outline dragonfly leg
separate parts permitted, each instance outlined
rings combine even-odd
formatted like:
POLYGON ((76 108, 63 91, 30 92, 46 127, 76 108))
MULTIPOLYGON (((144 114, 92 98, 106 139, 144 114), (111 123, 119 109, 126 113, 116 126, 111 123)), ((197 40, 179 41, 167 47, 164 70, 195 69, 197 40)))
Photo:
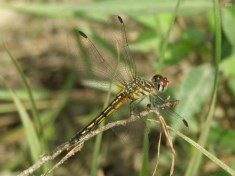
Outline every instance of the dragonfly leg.
POLYGON ((172 110, 172 108, 179 104, 179 100, 172 100, 171 101, 170 96, 166 97, 165 99, 160 96, 161 95, 157 95, 153 94, 155 95, 150 95, 149 98, 151 104, 148 105, 147 108, 149 111, 151 108, 155 108, 159 110, 163 110, 163 112, 160 113, 166 113, 171 116, 171 115, 179 117, 182 121, 186 127, 190 127, 189 126, 186 120, 182 117, 172 110), (169 111, 167 112, 164 110, 166 110, 169 109, 169 111))
POLYGON ((144 100, 145 96, 139 99, 133 100, 130 102, 130 115, 134 115, 134 113, 138 104, 139 104, 144 100))
POLYGON ((164 100, 161 96, 157 95, 152 95, 149 97, 150 99, 151 104, 147 106, 147 108, 151 108, 153 106, 154 108, 165 109, 172 108, 179 104, 179 100, 172 100, 171 101, 170 96, 167 96, 164 100))
POLYGON ((167 96, 165 99, 158 95, 155 95, 163 102, 169 102, 171 98, 170 96, 167 96))
POLYGON ((148 111, 151 110, 152 106, 150 103, 146 105, 148 111))
POLYGON ((163 109, 172 108, 179 104, 179 100, 170 100, 170 96, 168 96, 165 100, 161 97, 157 95, 158 98, 163 101, 163 103, 159 105, 155 106, 158 108, 163 109))

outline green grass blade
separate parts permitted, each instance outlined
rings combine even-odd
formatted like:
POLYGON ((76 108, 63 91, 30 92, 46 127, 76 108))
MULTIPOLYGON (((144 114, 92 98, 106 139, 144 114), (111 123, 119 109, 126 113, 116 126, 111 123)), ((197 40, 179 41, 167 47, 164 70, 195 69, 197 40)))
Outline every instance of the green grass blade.
POLYGON ((235 171, 227 165, 217 158, 212 154, 209 152, 199 144, 195 142, 188 137, 176 130, 173 130, 174 132, 175 133, 183 139, 189 143, 197 149, 197 153, 198 152, 201 154, 203 154, 216 164, 228 173, 233 176, 235 175, 235 171))
MULTIPOLYGON (((47 3, 49 4, 43 3, 30 3, 21 4, 5 3, 1 3, 0 6, 5 9, 9 9, 20 12, 35 15, 41 16, 60 17, 64 17, 68 18, 80 16, 93 16, 98 14, 113 15, 114 11, 117 14, 136 15, 144 15, 142 14, 148 15, 152 13, 158 13, 167 12, 171 13, 174 12, 175 8, 177 2, 170 0, 150 0, 142 1, 126 0, 125 2, 121 1, 112 0, 108 1, 95 1, 87 3, 73 4, 65 4, 47 3)), ((196 1, 184 1, 180 8, 180 13, 186 13, 190 14, 205 11, 212 7, 211 1, 207 0, 200 0, 196 1)))
MULTIPOLYGON (((90 174, 88 175, 92 176, 95 176, 97 173, 98 163, 99 163, 98 161, 101 147, 102 139, 103 136, 102 133, 98 135, 97 135, 95 139, 95 143, 93 152, 92 159, 90 174)), ((103 126, 104 124, 104 120, 103 122, 98 126, 103 126)))
POLYGON ((178 0, 176 6, 171 20, 170 23, 169 27, 166 33, 166 35, 163 39, 162 43, 159 45, 163 47, 160 48, 160 52, 159 56, 160 58, 158 63, 156 69, 157 70, 161 71, 162 70, 165 58, 165 52, 167 48, 168 44, 168 40, 175 21, 176 16, 177 16, 180 5, 180 0, 178 0))
MULTIPOLYGON (((221 56, 221 23, 220 8, 217 0, 214 0, 214 11, 215 31, 215 57, 215 77, 213 90, 212 99, 210 106, 210 107, 206 121, 203 129, 201 134, 199 138, 199 142, 198 143, 203 147, 205 146, 209 135, 210 129, 212 123, 215 106, 216 100, 217 86, 218 84, 219 64, 221 56)), ((185 175, 188 176, 193 176, 197 175, 198 171, 199 171, 200 165, 202 161, 202 155, 200 152, 196 151, 193 156, 185 175)))
POLYGON ((35 127, 32 122, 23 105, 14 92, 9 88, 8 88, 17 109, 24 127, 26 136, 26 138, 30 147, 30 151, 33 162, 36 162, 38 159, 41 153, 40 152, 40 144, 39 139, 36 132, 35 127))
MULTIPOLYGON (((16 68, 17 71, 21 79, 21 80, 27 91, 30 104, 31 104, 31 108, 35 125, 36 131, 39 137, 42 137, 43 140, 43 130, 41 122, 37 111, 36 104, 34 100, 33 94, 29 84, 26 79, 23 72, 20 67, 15 58, 7 47, 4 45, 7 52, 11 60, 16 68)), ((42 143, 44 147, 44 145, 46 144, 42 143)))
MULTIPOLYGON (((34 89, 33 92, 34 98, 35 100, 39 100, 40 102, 40 100, 48 98, 50 96, 50 92, 48 90, 44 89, 34 89)), ((24 89, 18 88, 20 89, 16 89, 13 91, 17 94, 18 98, 22 101, 24 101, 28 100, 28 93, 24 90, 26 89, 24 89)), ((12 99, 12 98, 8 90, 4 88, 1 88, 0 91, 0 99, 4 101, 11 101, 12 99)))
MULTIPOLYGON (((30 149, 34 151, 35 152, 31 152, 32 157, 34 162, 36 161, 35 159, 37 158, 38 160, 39 152, 41 155, 41 153, 46 151, 47 149, 46 143, 45 142, 42 124, 40 120, 36 105, 36 103, 34 99, 32 91, 29 84, 26 79, 23 72, 20 67, 15 58, 7 47, 3 41, 3 45, 15 67, 24 86, 28 95, 29 102, 30 104, 33 117, 33 121, 34 127, 36 134, 33 134, 33 136, 29 136, 33 138, 32 140, 36 139, 40 141, 36 144, 41 146, 36 148, 37 150, 35 151, 32 149, 30 149), (37 151, 38 153, 36 153, 37 151)), ((25 116, 26 114, 20 109, 21 111, 18 110, 20 114, 25 116)), ((30 147, 34 147, 36 146, 32 146, 32 142, 28 140, 30 147)), ((49 167, 49 165, 45 165, 42 170, 46 170, 47 167, 49 167)), ((23 126, 25 127, 23 128, 28 127, 29 124, 23 126)), ((29 115, 27 118, 29 119, 29 115)), ((31 131, 29 133, 33 131, 31 129, 31 131)), ((34 143, 36 143, 35 141, 34 143)), ((25 109, 24 110, 25 112, 25 109)))
POLYGON ((142 162, 141 172, 140 170, 140 176, 144 176, 147 175, 148 171, 148 166, 149 156, 148 158, 149 150, 149 126, 148 123, 145 129, 144 135, 143 146, 142 162))

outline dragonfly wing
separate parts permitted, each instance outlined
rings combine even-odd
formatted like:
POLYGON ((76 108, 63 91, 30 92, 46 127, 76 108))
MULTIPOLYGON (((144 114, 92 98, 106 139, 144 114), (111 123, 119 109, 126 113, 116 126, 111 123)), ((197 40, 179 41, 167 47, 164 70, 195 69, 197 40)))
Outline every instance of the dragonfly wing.
POLYGON ((87 71, 88 77, 96 79, 97 78, 105 80, 109 80, 115 77, 115 69, 116 71, 115 65, 118 65, 116 64, 113 59, 112 61, 107 59, 108 56, 103 54, 99 48, 84 32, 80 31, 76 31, 76 33, 80 50, 80 54, 81 58, 78 58, 83 60, 83 63, 80 63, 79 68, 81 71, 84 67, 87 71))
POLYGON ((111 25, 112 23, 113 25, 116 30, 114 31, 112 36, 114 41, 118 46, 118 48, 120 51, 120 60, 122 64, 121 66, 120 64, 120 69, 128 78, 126 79, 130 79, 127 81, 133 80, 136 76, 136 66, 130 51, 128 41, 125 24, 123 19, 119 16, 117 15, 113 15, 115 16, 111 16, 110 21, 111 25))
POLYGON ((164 96, 159 94, 160 95, 152 96, 151 94, 150 99, 150 101, 152 105, 156 108, 158 108, 159 111, 161 115, 165 118, 169 118, 173 120, 173 121, 178 120, 176 121, 181 120, 186 127, 188 127, 188 124, 186 120, 176 112, 173 110, 174 106, 175 106, 180 102, 176 100, 169 100, 165 97, 164 96), (169 103, 173 105, 171 106, 167 106, 169 107, 165 106, 164 108, 164 106, 167 102, 171 102, 169 103))
POLYGON ((77 38, 77 43, 80 49, 79 54, 78 68, 80 70, 79 74, 92 79, 115 81, 120 83, 122 83, 118 85, 123 85, 131 81, 136 77, 135 69, 135 64, 130 53, 128 44, 126 31, 124 22, 120 16, 112 16, 108 21, 107 26, 106 23, 102 26, 96 26, 98 33, 94 30, 93 30, 91 35, 87 35, 87 34, 79 30, 74 30, 77 38), (80 72, 86 72, 82 74, 80 72))

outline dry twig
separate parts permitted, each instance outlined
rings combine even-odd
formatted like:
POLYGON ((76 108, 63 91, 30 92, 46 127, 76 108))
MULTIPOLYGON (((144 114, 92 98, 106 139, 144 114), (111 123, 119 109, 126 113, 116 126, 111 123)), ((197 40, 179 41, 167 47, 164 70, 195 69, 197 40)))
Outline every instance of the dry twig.
MULTIPOLYGON (((108 130, 117 126, 124 126, 137 120, 140 118, 147 116, 150 113, 155 113, 160 121, 154 121, 160 123, 168 142, 172 153, 172 161, 170 175, 172 175, 174 170, 174 156, 175 152, 172 141, 171 141, 169 132, 168 128, 170 127, 165 123, 164 119, 160 113, 158 108, 162 108, 161 107, 157 107, 157 108, 150 109, 141 112, 138 116, 134 115, 131 115, 131 117, 127 119, 123 120, 116 121, 108 124, 103 127, 93 131, 81 137, 77 142, 72 144, 72 145, 68 142, 65 143, 59 146, 53 151, 49 153, 42 156, 37 162, 27 169, 18 174, 17 176, 27 176, 33 173, 44 164, 52 160, 62 153, 62 152, 67 151, 67 154, 57 163, 51 168, 41 175, 44 176, 50 173, 55 169, 62 164, 69 158, 73 155, 80 151, 81 151, 82 148, 84 143, 98 134, 108 130)), ((169 101, 165 104, 164 108, 168 106, 168 107, 172 106, 169 101)), ((159 140, 158 149, 158 156, 159 158, 160 146, 160 142, 161 140, 159 140)), ((161 139, 161 135, 160 138, 161 139)))

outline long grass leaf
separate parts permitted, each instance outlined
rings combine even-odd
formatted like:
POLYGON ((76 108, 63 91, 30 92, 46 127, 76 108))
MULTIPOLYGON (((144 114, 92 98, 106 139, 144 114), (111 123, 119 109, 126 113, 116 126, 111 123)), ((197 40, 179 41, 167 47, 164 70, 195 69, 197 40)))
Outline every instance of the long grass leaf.
MULTIPOLYGON (((142 1, 126 0, 125 3, 121 1, 112 0, 110 1, 96 1, 87 3, 73 4, 59 4, 53 3, 47 4, 43 3, 25 4, 1 3, 0 7, 7 9, 40 16, 63 17, 69 17, 86 16, 88 17, 94 15, 100 14, 113 15, 115 11, 116 14, 139 15, 142 14, 148 15, 151 13, 158 13, 167 12, 172 13, 175 9, 177 1, 167 0, 150 0, 142 1)), ((207 0, 201 0, 197 1, 184 1, 180 8, 180 13, 186 13, 190 14, 205 11, 212 7, 211 1, 207 0)))
POLYGON ((33 94, 29 84, 26 79, 23 72, 20 67, 15 58, 7 47, 8 46, 4 45, 7 52, 17 71, 19 76, 20 76, 22 82, 25 87, 28 94, 29 101, 31 105, 32 112, 34 121, 37 134, 42 137, 43 135, 42 125, 37 111, 36 104, 34 100, 33 94))
MULTIPOLYGON (((221 23, 220 8, 217 0, 214 0, 214 11, 215 31, 215 76, 213 90, 212 98, 209 111, 207 117, 204 127, 201 134, 199 138, 199 142, 198 143, 203 147, 205 146, 209 135, 210 129, 212 123, 215 106, 216 101, 216 97, 219 75, 219 64, 221 56, 221 23)), ((193 157, 190 162, 189 167, 188 167, 185 175, 188 176, 193 176, 197 175, 198 171, 199 171, 200 165, 202 161, 202 155, 200 152, 196 151, 193 156, 193 157)))
POLYGON ((35 127, 32 122, 27 112, 23 105, 14 92, 8 87, 10 93, 17 109, 24 127, 26 136, 26 138, 30 147, 30 150, 33 161, 36 162, 38 159, 40 155, 40 144, 39 139, 36 132, 35 127))
POLYGON ((174 132, 175 133, 183 139, 189 143, 197 149, 197 153, 198 152, 201 154, 203 154, 216 164, 228 173, 233 176, 235 175, 235 171, 231 168, 216 157, 212 154, 209 152, 199 144, 194 141, 188 137, 176 130, 173 130, 174 132))

